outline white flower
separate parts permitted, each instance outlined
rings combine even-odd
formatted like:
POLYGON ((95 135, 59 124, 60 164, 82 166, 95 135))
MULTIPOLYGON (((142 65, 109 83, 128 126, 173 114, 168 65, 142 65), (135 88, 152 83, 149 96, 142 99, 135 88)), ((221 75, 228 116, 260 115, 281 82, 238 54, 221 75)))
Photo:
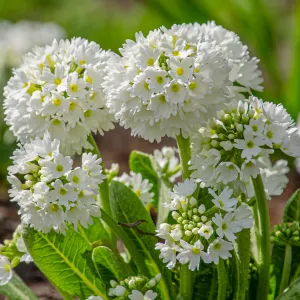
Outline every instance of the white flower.
POLYGON ((233 222, 238 226, 240 226, 240 230, 239 231, 245 228, 252 228, 253 224, 253 215, 252 211, 248 205, 244 203, 242 203, 234 212, 233 222))
POLYGON ((24 253, 22 257, 20 259, 21 262, 29 263, 33 261, 33 259, 29 253, 27 249, 24 241, 22 237, 20 238, 18 238, 16 242, 16 246, 19 252, 24 253))
POLYGON ((68 173, 67 178, 72 185, 72 186, 84 189, 86 187, 88 179, 88 175, 85 171, 80 168, 76 168, 68 173))
POLYGON ((195 191, 197 187, 197 185, 194 180, 190 179, 186 179, 184 182, 180 182, 174 186, 173 190, 173 194, 179 196, 188 197, 186 196, 191 196, 195 191))
POLYGON ((52 198, 52 196, 54 200, 58 199, 58 203, 65 206, 65 207, 69 207, 71 201, 72 202, 76 202, 77 198, 78 198, 77 193, 74 189, 74 187, 69 183, 65 184, 64 185, 60 179, 56 179, 55 182, 54 182, 51 184, 54 189, 53 189, 50 197, 52 198))
POLYGON ((243 150, 241 154, 241 157, 249 160, 253 157, 257 156, 260 152, 261 150, 260 146, 264 145, 264 141, 262 137, 258 136, 255 137, 250 131, 245 131, 244 134, 244 139, 236 139, 234 140, 235 142, 234 146, 235 148, 243 150))
POLYGON ((109 295, 114 296, 118 296, 116 297, 122 296, 126 293, 126 289, 122 286, 121 285, 117 285, 114 287, 109 289, 109 295))
POLYGON ((131 294, 128 295, 128 298, 132 300, 152 300, 156 299, 156 298, 158 294, 154 292, 151 290, 149 290, 144 294, 137 290, 133 290, 131 294))
POLYGON ((0 255, 0 286, 3 285, 7 284, 11 279, 13 274, 11 264, 7 257, 0 255))
POLYGON ((260 174, 260 170, 261 164, 254 160, 248 160, 243 163, 241 167, 241 178, 246 181, 246 182, 250 180, 251 176, 253 178, 255 178, 260 174))
POLYGON ((205 263, 210 263, 209 257, 208 257, 207 253, 203 251, 204 247, 200 240, 197 241, 192 245, 181 239, 180 244, 182 248, 177 256, 178 261, 182 264, 183 264, 189 263, 189 269, 193 271, 196 269, 199 270, 200 264, 200 259, 202 258, 205 263))
POLYGON ((251 88, 261 90, 261 73, 257 67, 258 60, 250 58, 247 48, 239 40, 238 36, 212 23, 200 25, 196 23, 192 24, 173 25, 171 29, 162 28, 150 32, 145 38, 142 33, 137 33, 135 41, 127 40, 120 50, 121 56, 111 58, 108 63, 104 85, 104 90, 108 97, 108 104, 112 112, 121 125, 132 130, 132 134, 140 136, 151 141, 160 141, 164 135, 173 137, 182 132, 185 137, 198 130, 200 124, 204 123, 210 116, 232 96, 242 97, 238 92, 249 92, 251 88), (241 87, 233 87, 237 81, 241 87))
POLYGON ((161 260, 162 258, 164 263, 167 263, 166 267, 169 269, 171 269, 175 267, 177 258, 176 257, 176 253, 179 249, 179 247, 171 242, 166 241, 165 243, 158 243, 155 245, 155 249, 160 251, 159 259, 160 258, 161 260))
POLYGON ((234 164, 235 163, 229 162, 221 162, 216 169, 217 178, 216 181, 219 182, 226 184, 229 182, 236 180, 240 171, 239 167, 234 164))
POLYGON ((198 232, 200 236, 201 236, 208 240, 211 236, 213 234, 213 230, 212 226, 204 225, 202 225, 198 232))
POLYGON ((232 256, 229 251, 233 250, 234 247, 233 247, 232 243, 226 241, 220 238, 217 238, 209 245, 208 250, 208 254, 210 259, 216 264, 220 263, 219 262, 219 258, 226 259, 233 257, 232 256))
POLYGON ((230 213, 227 213, 224 217, 224 218, 219 214, 215 214, 215 215, 212 219, 212 220, 218 227, 216 231, 216 232, 220 238, 223 238, 224 236, 230 241, 232 241, 236 239, 235 233, 239 231, 240 231, 238 225, 240 224, 235 224, 232 219, 233 217, 234 216, 230 213))
POLYGON ((233 190, 232 190, 227 187, 220 193, 222 194, 218 195, 211 189, 208 190, 211 195, 212 195, 214 199, 212 201, 217 207, 223 209, 221 210, 230 211, 234 210, 234 208, 238 201, 239 200, 235 198, 231 198, 232 194, 233 194, 233 190))
POLYGON ((82 152, 82 148, 92 148, 87 138, 93 131, 101 134, 105 131, 113 128, 113 117, 109 113, 101 84, 105 75, 104 69, 108 58, 114 55, 110 52, 105 52, 95 43, 79 38, 73 38, 71 41, 67 40, 53 41, 51 46, 37 47, 23 57, 23 64, 16 70, 5 88, 5 98, 4 105, 7 123, 17 138, 23 143, 28 142, 34 138, 43 136, 44 132, 48 130, 52 136, 61 142, 61 152, 71 155, 82 152))
POLYGON ((85 300, 102 300, 104 299, 100 296, 90 296, 85 300))

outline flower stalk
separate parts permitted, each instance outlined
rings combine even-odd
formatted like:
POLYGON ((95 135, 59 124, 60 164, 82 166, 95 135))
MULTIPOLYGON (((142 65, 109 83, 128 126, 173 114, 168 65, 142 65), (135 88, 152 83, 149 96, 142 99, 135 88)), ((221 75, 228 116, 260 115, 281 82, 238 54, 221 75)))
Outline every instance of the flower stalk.
POLYGON ((260 249, 259 258, 258 283, 257 292, 257 300, 264 300, 268 298, 269 280, 271 257, 270 231, 270 221, 268 205, 263 183, 261 175, 259 175, 255 178, 252 178, 252 181, 256 197, 257 203, 257 207, 259 223, 258 221, 254 226, 259 226, 260 249))
MULTIPOLYGON (((180 159, 182 167, 182 180, 184 180, 190 178, 189 162, 191 158, 191 153, 190 140, 189 138, 185 139, 181 134, 176 137, 179 153, 180 159)), ((191 300, 193 295, 193 291, 194 275, 192 271, 188 268, 188 264, 186 264, 181 266, 180 275, 180 293, 184 300, 191 300)))
POLYGON ((290 244, 286 244, 285 251, 284 264, 283 268, 281 281, 280 286, 279 293, 282 293, 288 285, 290 276, 292 259, 292 247, 290 244))

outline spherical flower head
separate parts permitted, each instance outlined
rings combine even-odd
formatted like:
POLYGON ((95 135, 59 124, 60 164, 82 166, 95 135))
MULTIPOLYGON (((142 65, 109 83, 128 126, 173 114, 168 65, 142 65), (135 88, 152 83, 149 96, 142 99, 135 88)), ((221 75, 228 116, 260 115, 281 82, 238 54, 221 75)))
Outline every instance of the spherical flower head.
POLYGON ((52 136, 61 142, 61 152, 70 155, 81 152, 83 148, 92 148, 86 139, 91 132, 103 134, 105 130, 113 129, 113 117, 109 113, 101 85, 104 79, 106 62, 114 54, 102 50, 96 43, 79 38, 74 38, 70 41, 66 40, 54 41, 51 46, 33 48, 32 52, 24 56, 22 65, 14 70, 14 74, 5 88, 5 99, 4 104, 6 121, 17 138, 23 143, 28 142, 33 138, 42 137, 46 130, 50 132, 52 136))
POLYGON ((279 149, 290 156, 299 157, 300 153, 300 135, 290 116, 282 106, 267 102, 264 103, 255 97, 251 97, 245 101, 233 101, 227 105, 224 109, 217 112, 216 117, 206 123, 206 127, 201 127, 198 132, 192 138, 192 147, 191 170, 193 170, 192 177, 202 182, 203 186, 210 186, 214 187, 227 185, 231 188, 238 194, 242 192, 247 194, 249 198, 253 196, 251 182, 251 178, 255 178, 259 175, 262 175, 264 182, 269 185, 266 189, 268 194, 278 195, 282 191, 286 184, 286 177, 287 169, 284 162, 278 162, 282 167, 280 172, 278 166, 273 170, 269 157, 275 149, 279 149))
POLYGON ((218 262, 218 258, 226 259, 232 255, 228 251, 233 249, 233 243, 237 237, 236 234, 246 228, 251 228, 253 224, 253 220, 252 211, 246 203, 238 204, 238 200, 232 196, 234 191, 227 187, 218 194, 210 188, 208 193, 200 189, 198 192, 207 194, 206 199, 211 200, 211 203, 207 205, 201 204, 202 196, 197 201, 193 196, 197 186, 195 180, 191 179, 174 187, 173 192, 169 194, 171 199, 169 206, 172 210, 172 216, 175 221, 170 224, 166 223, 162 223, 156 231, 156 236, 162 240, 156 244, 155 249, 160 251, 159 257, 166 265, 170 269, 174 268, 178 262, 181 264, 188 264, 188 268, 193 271, 198 270, 202 261, 205 263, 218 262), (217 239, 225 242, 221 245, 227 245, 224 251, 213 251, 217 239))
POLYGON ((7 257, 0 255, 0 286, 3 285, 7 284, 11 279, 13 274, 12 271, 12 267, 10 262, 7 257))
MULTIPOLYGON (((70 157, 62 155, 59 148, 60 144, 58 140, 51 140, 49 133, 46 133, 43 139, 37 138, 31 142, 22 146, 14 152, 13 161, 13 166, 9 167, 9 172, 8 181, 11 183, 12 187, 9 191, 12 201, 17 202, 20 207, 19 213, 24 224, 32 227, 39 231, 46 233, 53 229, 56 231, 64 234, 67 228, 67 224, 73 225, 76 231, 79 225, 86 227, 92 223, 92 217, 96 216, 100 216, 100 209, 96 202, 98 191, 98 185, 102 182, 105 177, 102 173, 101 160, 91 154, 83 154, 83 158, 82 167, 72 168, 73 161, 70 157)), ((19 244, 22 249, 22 240, 19 244)))
POLYGON ((198 129, 199 125, 232 97, 244 97, 238 92, 247 92, 251 88, 261 89, 259 84, 262 80, 254 80, 261 75, 257 71, 257 61, 250 59, 247 47, 243 46, 235 34, 213 24, 203 25, 196 24, 175 25, 169 30, 163 27, 157 30, 151 31, 145 38, 141 33, 137 33, 135 41, 128 40, 120 50, 121 56, 112 58, 108 63, 108 74, 103 85, 105 92, 108 96, 108 105, 120 124, 126 128, 131 128, 132 134, 140 136, 150 141, 160 141, 163 136, 173 137, 182 132, 185 137, 198 129), (238 90, 233 86, 236 81, 240 84, 238 90), (217 31, 222 31, 221 35, 217 31))

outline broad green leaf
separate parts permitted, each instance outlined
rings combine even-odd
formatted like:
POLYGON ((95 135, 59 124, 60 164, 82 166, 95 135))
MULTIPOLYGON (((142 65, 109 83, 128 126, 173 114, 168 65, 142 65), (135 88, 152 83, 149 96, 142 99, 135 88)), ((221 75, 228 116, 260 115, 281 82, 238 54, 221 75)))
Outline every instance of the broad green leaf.
POLYGON ((81 226, 79 226, 78 230, 81 235, 88 243, 92 244, 98 241, 100 241, 104 239, 109 239, 109 237, 103 224, 100 218, 93 218, 93 224, 85 228, 81 226))
POLYGON ((81 299, 85 299, 92 295, 98 295, 103 297, 103 299, 107 299, 105 285, 96 274, 96 270, 91 258, 93 247, 81 235, 69 227, 65 236, 54 232, 44 234, 28 227, 24 231, 23 237, 27 248, 37 266, 45 275, 51 281, 62 290, 73 296, 76 296, 81 299))
POLYGON ((235 245, 234 261, 235 279, 236 279, 233 283, 234 289, 235 299, 239 299, 244 300, 247 291, 249 287, 249 272, 250 254, 251 250, 250 233, 250 229, 245 229, 237 234, 237 239, 235 245))
POLYGON ((291 284, 285 291, 276 298, 276 300, 299 300, 300 298, 300 278, 299 278, 291 284))
POLYGON ((33 293, 23 282, 15 273, 12 278, 7 284, 2 286, 0 284, 0 294, 7 296, 9 299, 14 300, 37 300, 37 298, 33 293))
POLYGON ((272 300, 276 298, 279 292, 279 290, 281 279, 284 261, 285 249, 284 247, 276 245, 274 245, 272 251, 271 271, 270 276, 270 286, 268 300, 272 300))
MULTIPOLYGON (((146 222, 138 226, 139 229, 146 233, 155 234, 155 226, 151 218, 140 199, 127 187, 121 183, 116 181, 113 181, 110 186, 110 196, 112 212, 114 219, 120 224, 131 224, 143 219, 146 222)), ((135 229, 123 227, 124 229, 136 247, 138 251, 142 254, 145 259, 145 263, 149 272, 145 276, 154 276, 160 273, 163 275, 159 285, 160 287, 162 298, 167 300, 170 299, 168 289, 168 283, 166 281, 170 274, 158 257, 159 252, 154 250, 157 241, 156 237, 138 233, 135 229)))
POLYGON ((136 151, 132 151, 130 156, 129 163, 130 168, 133 172, 142 174, 143 179, 148 179, 152 186, 151 190, 154 194, 154 203, 157 207, 159 196, 159 178, 157 173, 153 165, 151 156, 145 153, 140 152, 136 151))
POLYGON ((285 207, 283 215, 283 219, 285 223, 286 222, 300 221, 300 189, 298 189, 291 197, 286 204, 285 207))
POLYGON ((112 250, 107 247, 103 246, 99 246, 93 250, 93 254, 92 257, 98 271, 101 275, 102 279, 107 283, 112 279, 119 281, 123 280, 129 276, 134 275, 129 272, 129 266, 124 263, 112 250), (106 277, 105 274, 109 274, 111 276, 106 277))

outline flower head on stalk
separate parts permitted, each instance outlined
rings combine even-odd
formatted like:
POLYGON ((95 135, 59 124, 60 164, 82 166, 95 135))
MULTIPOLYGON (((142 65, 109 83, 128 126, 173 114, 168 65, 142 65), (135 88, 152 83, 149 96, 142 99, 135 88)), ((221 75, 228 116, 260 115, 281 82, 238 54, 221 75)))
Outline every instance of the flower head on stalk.
POLYGON ((288 155, 295 157, 300 156, 300 137, 296 128, 290 116, 282 106, 260 100, 254 97, 250 97, 247 101, 233 101, 226 105, 225 109, 217 112, 217 117, 206 123, 205 127, 200 128, 198 132, 192 137, 192 149, 191 170, 193 170, 192 177, 201 181, 202 186, 211 186, 217 189, 221 186, 228 185, 233 189, 247 193, 251 198, 251 192, 247 186, 251 178, 256 178, 258 174, 262 174, 265 182, 269 185, 267 192, 271 195, 275 195, 282 191, 286 183, 285 175, 288 170, 285 162, 278 162, 273 168, 269 158, 270 154, 274 153, 274 149, 279 149, 288 155), (270 177, 273 182, 273 187, 270 181, 270 177))
POLYGON ((96 155, 83 153, 82 158, 82 167, 72 168, 73 162, 69 156, 63 156, 60 152, 59 148, 60 144, 58 140, 51 140, 50 136, 47 132, 43 139, 37 138, 29 143, 19 147, 14 153, 13 158, 13 164, 9 169, 8 181, 11 183, 12 187, 9 191, 12 201, 17 202, 20 207, 19 213, 24 224, 29 225, 39 231, 47 233, 52 229, 58 232, 65 233, 68 224, 72 224, 76 230, 79 224, 85 227, 92 223, 92 216, 100 216, 100 209, 96 202, 96 198, 98 194, 98 185, 102 182, 105 177, 102 173, 101 159, 97 159, 96 155))
POLYGON ((103 85, 105 92, 108 96, 108 105, 120 124, 126 128, 131 128, 132 134, 140 136, 150 141, 160 141, 164 135, 175 137, 182 131, 184 138, 199 128, 199 122, 202 122, 217 109, 223 106, 232 96, 242 98, 241 92, 249 92, 250 88, 261 90, 261 74, 257 66, 258 60, 250 57, 246 46, 241 43, 237 35, 213 23, 201 25, 195 24, 174 25, 171 29, 162 28, 152 31, 145 37, 141 33, 137 33, 135 41, 128 40, 120 50, 121 56, 110 59, 107 66, 108 74, 103 85), (233 83, 239 83, 239 87, 235 87, 233 83))
POLYGON ((6 256, 0 255, 0 286, 3 285, 7 284, 11 279, 13 274, 12 271, 12 267, 10 262, 6 256))
POLYGON ((177 261, 181 264, 188 264, 189 269, 193 271, 199 269, 201 260, 205 263, 218 262, 219 258, 226 259, 231 256, 230 250, 233 250, 233 242, 236 238, 236 233, 246 228, 251 228, 253 222, 251 210, 246 203, 238 204, 238 200, 232 197, 232 190, 227 188, 218 195, 210 189, 210 191, 213 197, 208 210, 205 204, 199 204, 193 195, 196 190, 197 183, 192 179, 179 184, 175 186, 171 195, 171 202, 167 205, 172 212, 172 216, 176 222, 174 225, 165 223, 161 224, 156 235, 165 241, 156 244, 156 249, 160 251, 160 258, 166 263, 168 268, 171 269, 176 265, 177 261))
POLYGON ((47 129, 52 136, 61 142, 61 152, 70 155, 81 152, 83 148, 90 148, 87 138, 91 132, 102 132, 113 128, 113 117, 109 113, 101 84, 105 75, 104 71, 108 58, 114 55, 110 52, 103 51, 96 43, 79 38, 74 38, 70 41, 66 40, 54 41, 51 46, 33 48, 33 52, 24 56, 22 65, 14 71, 13 77, 9 80, 4 93, 5 98, 4 105, 7 123, 15 135, 22 143, 29 142, 32 138, 41 137, 47 129))

